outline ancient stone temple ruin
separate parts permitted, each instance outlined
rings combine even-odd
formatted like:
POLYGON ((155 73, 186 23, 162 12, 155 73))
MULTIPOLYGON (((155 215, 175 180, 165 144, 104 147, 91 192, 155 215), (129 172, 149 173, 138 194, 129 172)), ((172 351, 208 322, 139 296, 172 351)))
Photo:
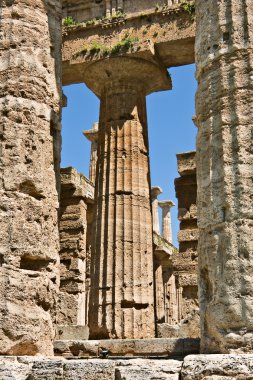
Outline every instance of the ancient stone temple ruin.
POLYGON ((253 154, 252 149, 253 79, 253 2, 249 0, 158 0, 156 5, 150 0, 1 0, 0 5, 0 101, 0 366, 0 379, 125 380, 184 379, 253 379, 253 201, 253 154), (177 153, 178 177, 175 182, 180 230, 178 235, 179 250, 173 245, 170 212, 173 202, 159 199, 162 189, 150 181, 149 147, 146 102, 146 95, 159 91, 174 91, 167 68, 196 63, 196 76, 198 83, 194 121, 198 130, 196 152, 177 153), (67 103, 62 91, 62 85, 85 83, 100 100, 100 119, 83 135, 91 142, 89 179, 71 167, 61 169, 61 110, 67 103), (159 207, 162 213, 162 224, 158 218, 159 207))

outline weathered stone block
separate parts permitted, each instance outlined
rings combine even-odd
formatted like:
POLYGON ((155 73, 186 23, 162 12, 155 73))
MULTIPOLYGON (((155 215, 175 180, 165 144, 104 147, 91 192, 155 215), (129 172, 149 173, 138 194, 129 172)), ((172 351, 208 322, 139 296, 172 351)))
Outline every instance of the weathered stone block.
POLYGON ((230 379, 243 380, 253 380, 253 355, 190 355, 184 359, 181 375, 182 380, 199 380, 203 379, 210 380, 226 380, 230 379))
POLYGON ((58 325, 57 328, 56 336, 56 340, 88 340, 89 336, 89 330, 88 326, 78 326, 74 325, 70 326, 62 326, 58 325))
POLYGON ((180 373, 182 365, 182 361, 178 360, 161 360, 139 359, 133 359, 129 360, 121 361, 116 362, 115 380, 155 380, 179 380, 180 373))
POLYGON ((90 356, 96 357, 99 356, 102 349, 107 350, 109 356, 150 356, 166 356, 164 357, 173 356, 183 356, 192 353, 199 353, 199 339, 156 339, 140 339, 135 340, 127 339, 87 341, 55 341, 55 355, 63 355, 66 357, 77 356, 81 357, 90 356))
POLYGON ((66 362, 64 364, 64 374, 63 379, 66 380, 115 380, 115 362, 104 360, 93 360, 87 361, 86 359, 82 361, 66 362))
POLYGON ((196 174, 196 152, 194 151, 192 152, 178 153, 177 155, 178 171, 181 176, 196 174))

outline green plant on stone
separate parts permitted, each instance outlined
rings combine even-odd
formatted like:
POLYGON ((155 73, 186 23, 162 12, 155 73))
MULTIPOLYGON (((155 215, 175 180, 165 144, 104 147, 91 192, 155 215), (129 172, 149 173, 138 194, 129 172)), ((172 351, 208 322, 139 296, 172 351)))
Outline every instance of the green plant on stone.
POLYGON ((68 16, 64 18, 63 21, 63 25, 67 27, 70 26, 72 26, 77 24, 73 17, 72 16, 68 16))
POLYGON ((125 39, 124 39, 116 44, 111 48, 110 52, 112 55, 117 54, 121 52, 127 51, 131 49, 134 45, 137 41, 138 43, 138 38, 133 38, 129 37, 125 39))
POLYGON ((103 56, 109 53, 110 52, 108 48, 103 44, 99 42, 95 41, 93 41, 89 46, 87 51, 92 54, 98 54, 102 56, 103 56))
POLYGON ((126 16, 124 12, 121 10, 117 10, 117 12, 111 17, 112 19, 123 18, 126 16))
POLYGON ((188 14, 193 15, 193 14, 195 11, 195 4, 191 1, 186 1, 182 3, 182 6, 183 8, 188 14))
POLYGON ((155 6, 155 11, 158 11, 160 9, 160 5, 157 3, 155 6))

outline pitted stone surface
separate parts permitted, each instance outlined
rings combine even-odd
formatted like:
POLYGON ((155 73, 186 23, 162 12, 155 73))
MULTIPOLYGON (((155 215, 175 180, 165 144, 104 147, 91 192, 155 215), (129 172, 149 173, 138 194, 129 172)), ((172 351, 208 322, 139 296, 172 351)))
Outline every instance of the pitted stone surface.
POLYGON ((179 380, 179 375, 181 370, 182 364, 182 360, 161 360, 139 359, 132 359, 128 360, 116 362, 115 380, 179 380))
POLYGON ((197 145, 198 221, 200 233, 198 249, 199 253, 199 285, 202 353, 243 353, 252 352, 253 330, 253 283, 252 279, 253 267, 253 188, 252 183, 253 163, 252 124, 253 102, 253 83, 252 79, 253 59, 253 5, 253 1, 196 0, 196 20, 197 24, 196 43, 196 54, 198 89, 196 101, 196 109, 198 130, 197 145))
POLYGON ((60 146, 61 48, 61 0, 13 0, 0 2, 1 23, 0 33, 0 207, 0 353, 16 355, 37 354, 53 355, 52 342, 54 335, 53 324, 56 318, 57 293, 59 284, 59 275, 58 266, 59 262, 58 201, 60 146))
POLYGON ((64 340, 55 341, 54 345, 55 349, 55 355, 63 356, 67 358, 78 357, 99 357, 102 350, 106 350, 109 356, 107 357, 164 357, 185 356, 190 354, 199 353, 199 339, 160 339, 157 338, 153 339, 121 339, 113 340, 114 339, 92 341, 92 340, 64 340))
POLYGON ((185 358, 184 361, 181 374, 181 380, 228 380, 232 379, 241 380, 253 380, 253 355, 192 355, 185 358))

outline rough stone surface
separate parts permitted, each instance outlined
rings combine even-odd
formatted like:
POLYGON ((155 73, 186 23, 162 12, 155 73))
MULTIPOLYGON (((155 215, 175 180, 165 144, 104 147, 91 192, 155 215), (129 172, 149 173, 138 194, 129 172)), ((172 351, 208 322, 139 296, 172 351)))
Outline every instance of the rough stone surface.
POLYGON ((59 262, 58 203, 60 139, 61 55, 61 0, 13 0, 0 2, 1 23, 0 30, 0 211, 0 354, 35 355, 39 354, 50 355, 54 352, 52 342, 54 335, 53 324, 56 319, 56 307, 59 282, 58 266, 59 262))
POLYGON ((198 252, 199 252, 199 279, 202 353, 233 353, 252 352, 253 332, 253 283, 252 279, 253 267, 253 188, 252 183, 253 161, 252 126, 253 98, 252 63, 253 55, 252 45, 253 41, 253 2, 248 0, 244 1, 234 1, 196 0, 196 20, 197 24, 196 43, 196 55, 198 87, 196 105, 196 121, 199 129, 197 140, 198 221, 200 233, 198 252))
POLYGON ((197 196, 196 162, 196 152, 177 153, 178 171, 181 176, 175 180, 175 185, 176 195, 178 199, 178 218, 180 222, 180 230, 178 234, 179 248, 179 254, 173 257, 173 274, 176 279, 176 283, 177 287, 180 291, 180 299, 181 297, 179 315, 179 329, 174 330, 177 336, 182 337, 196 337, 200 336, 200 332, 198 292, 197 275, 197 264, 198 257, 197 253, 198 235, 196 202, 197 196))
POLYGON ((6 358, 2 357, 0 360, 0 375, 1 380, 25 380, 29 379, 36 380, 115 380, 115 364, 113 361, 91 360, 90 361, 86 360, 65 361, 64 359, 37 359, 33 357, 12 357, 6 358))
POLYGON ((170 359, 160 359, 156 360, 152 359, 119 359, 115 360, 109 359, 95 359, 73 360, 69 361, 60 358, 50 359, 42 359, 31 357, 0 357, 0 375, 1 380, 107 380, 208 380, 253 380, 253 355, 191 355, 184 358, 170 359))
POLYGON ((234 355, 191 355, 185 358, 184 361, 181 374, 181 380, 227 380, 231 379, 242 380, 253 380, 253 355, 234 355))
POLYGON ((57 327, 55 340, 85 340, 89 339, 89 330, 88 326, 76 325, 58 325, 57 327))
POLYGON ((90 253, 87 242, 87 237, 90 233, 91 226, 88 220, 88 213, 92 210, 94 199, 94 186, 86 177, 79 173, 72 167, 61 169, 61 191, 59 221, 60 237, 60 291, 57 310, 58 319, 57 323, 61 325, 88 325, 88 312, 89 290, 90 285, 89 276, 90 253))
MULTIPOLYGON (((163 282, 163 288, 157 296, 164 302, 157 301, 158 306, 163 303, 165 306, 165 311, 158 314, 157 323, 157 336, 160 337, 196 338, 200 336, 199 325, 198 291, 197 282, 197 248, 198 234, 196 208, 197 187, 196 180, 196 175, 195 152, 182 153, 177 155, 178 161, 178 170, 182 177, 175 179, 175 186, 179 210, 178 217, 180 221, 180 230, 178 235, 179 245, 179 252, 174 249, 171 256, 160 258, 155 256, 156 280, 156 284, 163 282), (157 280, 161 278, 160 282, 157 280)), ((167 215, 170 205, 165 202, 159 202, 165 209, 166 226, 168 231, 170 231, 170 219, 167 215)))
POLYGON ((115 380, 179 380, 179 377, 182 365, 182 360, 150 360, 132 359, 130 360, 120 361, 116 363, 115 376, 115 380))
POLYGON ((107 350, 109 356, 126 357, 138 356, 145 357, 150 356, 154 357, 183 356, 200 352, 199 351, 199 339, 156 339, 119 339, 115 340, 111 339, 105 340, 93 340, 87 341, 75 340, 63 341, 59 340, 54 342, 55 351, 55 355, 58 355, 70 358, 73 357, 99 357, 102 350, 107 350))

